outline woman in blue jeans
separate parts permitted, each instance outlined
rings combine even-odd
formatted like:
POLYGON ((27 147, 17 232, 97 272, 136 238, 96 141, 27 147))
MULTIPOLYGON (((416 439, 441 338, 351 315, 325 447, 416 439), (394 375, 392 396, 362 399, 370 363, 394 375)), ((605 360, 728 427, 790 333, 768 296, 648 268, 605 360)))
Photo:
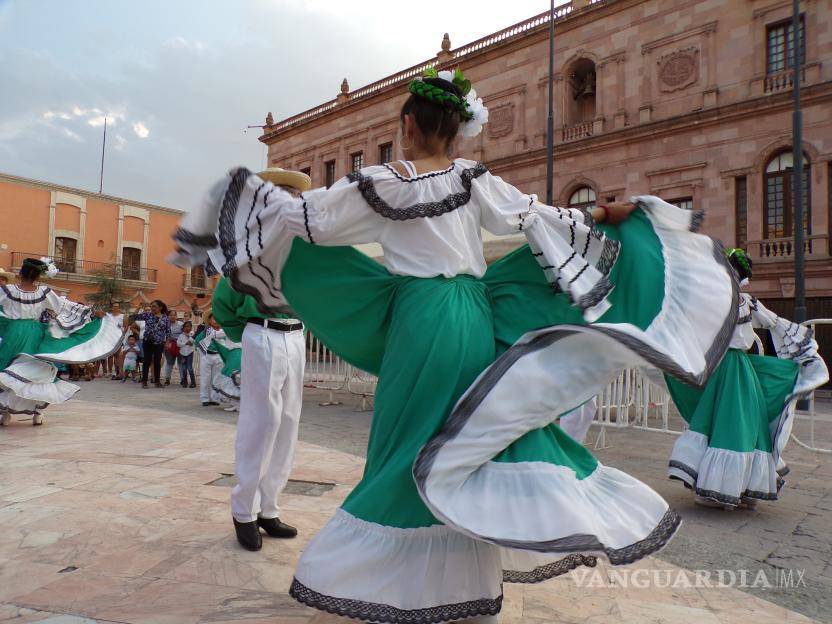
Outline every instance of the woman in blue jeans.
POLYGON ((178 361, 181 378, 181 387, 188 387, 187 379, 189 374, 191 379, 190 388, 196 388, 195 375, 193 367, 194 344, 194 340, 191 321, 185 321, 182 327, 181 333, 177 339, 177 345, 179 349, 178 361))

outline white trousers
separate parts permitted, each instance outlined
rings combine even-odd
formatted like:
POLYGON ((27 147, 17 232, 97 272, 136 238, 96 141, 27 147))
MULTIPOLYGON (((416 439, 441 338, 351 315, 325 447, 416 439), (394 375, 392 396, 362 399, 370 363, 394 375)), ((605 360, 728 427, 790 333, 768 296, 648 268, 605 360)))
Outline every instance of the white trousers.
POLYGON ((216 381, 220 375, 223 367, 223 363, 221 357, 217 354, 201 353, 199 366, 200 376, 200 399, 202 403, 212 401, 219 402, 218 394, 212 389, 216 385, 216 381))
POLYGON ((247 323, 242 338, 241 392, 235 449, 235 469, 238 481, 231 495, 232 516, 239 522, 252 522, 258 517, 275 518, 279 516, 278 496, 287 483, 293 462, 302 403, 303 377, 305 362, 305 343, 302 331, 284 332, 247 323))

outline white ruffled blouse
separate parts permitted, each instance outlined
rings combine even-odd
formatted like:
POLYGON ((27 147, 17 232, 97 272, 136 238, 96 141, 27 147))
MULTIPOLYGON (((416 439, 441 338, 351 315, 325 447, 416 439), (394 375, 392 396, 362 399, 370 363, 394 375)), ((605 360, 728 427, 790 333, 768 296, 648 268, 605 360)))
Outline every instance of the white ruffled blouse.
POLYGON ((313 244, 330 245, 380 244, 384 252, 383 263, 391 273, 425 278, 463 274, 482 277, 486 271, 481 228, 497 235, 524 233, 552 288, 567 293, 573 303, 581 308, 588 321, 596 320, 609 306, 606 298, 612 288, 607 276, 617 257, 619 244, 597 230, 591 217, 580 210, 549 207, 490 173, 484 165, 458 158, 448 169, 405 178, 389 165, 370 166, 346 176, 328 189, 315 189, 297 198, 243 168, 234 169, 211 189, 203 205, 187 214, 175 236, 180 249, 172 261, 182 265, 199 265, 209 260, 218 271, 231 275, 233 280, 259 292, 262 306, 277 309, 286 304, 280 292, 279 275, 289 253, 292 239, 297 236, 313 244))
POLYGON ((2 308, 2 315, 10 319, 26 319, 39 320, 45 310, 52 312, 54 316, 52 320, 62 332, 71 332, 80 328, 90 321, 92 317, 92 308, 73 302, 55 292, 49 287, 45 285, 39 285, 35 291, 23 291, 15 284, 0 286, 0 304, 2 308))

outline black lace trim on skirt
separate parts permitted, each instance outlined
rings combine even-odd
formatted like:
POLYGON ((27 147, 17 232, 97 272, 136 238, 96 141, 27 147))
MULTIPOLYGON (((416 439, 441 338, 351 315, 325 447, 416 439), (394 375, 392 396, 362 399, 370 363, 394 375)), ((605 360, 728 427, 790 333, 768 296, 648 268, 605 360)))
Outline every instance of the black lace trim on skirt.
MULTIPOLYGON (((738 506, 744 498, 760 500, 773 501, 778 500, 778 495, 779 491, 786 482, 778 473, 777 482, 777 492, 765 492, 747 489, 738 496, 731 495, 716 491, 697 487, 695 484, 698 479, 698 471, 691 467, 676 460, 671 460, 668 464, 670 468, 674 468, 683 472, 692 478, 693 484, 687 482, 682 480, 685 486, 699 496, 720 503, 734 506, 738 506)), ((671 476, 671 478, 679 478, 677 477, 671 476)))
POLYGON ((295 578, 288 593, 300 603, 329 613, 370 622, 397 624, 436 624, 483 616, 496 615, 501 611, 503 597, 481 599, 446 605, 407 610, 380 603, 374 603, 345 598, 339 598, 325 595, 305 586, 295 578))
POLYGON ((531 584, 541 582, 569 572, 581 566, 595 567, 597 564, 597 557, 578 554, 573 554, 556 561, 536 568, 530 571, 503 570, 503 581, 509 583, 518 583, 531 584))

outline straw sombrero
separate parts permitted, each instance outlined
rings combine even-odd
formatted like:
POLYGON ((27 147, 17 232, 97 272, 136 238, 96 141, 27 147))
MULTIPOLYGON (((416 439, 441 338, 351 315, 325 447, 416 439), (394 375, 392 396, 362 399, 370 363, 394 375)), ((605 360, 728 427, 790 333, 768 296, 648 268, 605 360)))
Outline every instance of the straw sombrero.
POLYGON ((286 170, 281 168, 269 168, 257 174, 261 179, 271 182, 275 185, 288 186, 296 189, 301 192, 308 191, 311 187, 311 177, 304 173, 299 171, 286 170))
POLYGON ((13 280, 17 277, 15 274, 5 270, 4 268, 0 267, 0 277, 6 278, 8 280, 13 280))

